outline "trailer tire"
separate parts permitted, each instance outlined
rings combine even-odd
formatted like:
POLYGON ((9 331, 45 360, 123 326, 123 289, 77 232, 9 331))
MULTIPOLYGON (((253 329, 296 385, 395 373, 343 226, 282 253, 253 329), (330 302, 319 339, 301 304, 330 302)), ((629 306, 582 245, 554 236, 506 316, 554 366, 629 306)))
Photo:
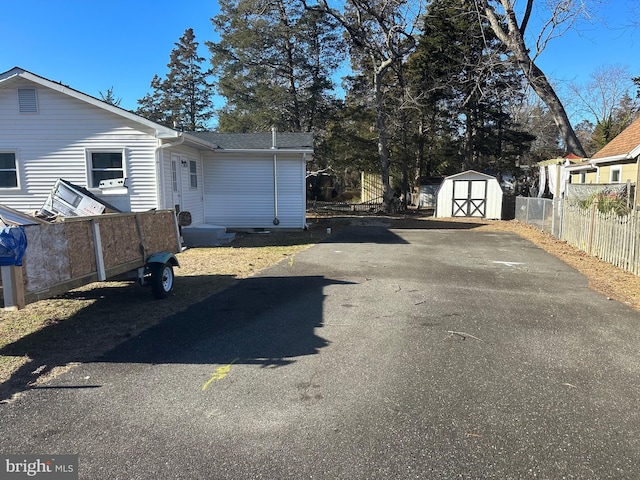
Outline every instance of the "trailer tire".
POLYGON ((155 298, 160 299, 164 299, 168 297, 173 290, 174 284, 174 275, 173 266, 169 263, 161 264, 155 263, 150 265, 149 269, 151 274, 150 281, 151 290, 155 298))

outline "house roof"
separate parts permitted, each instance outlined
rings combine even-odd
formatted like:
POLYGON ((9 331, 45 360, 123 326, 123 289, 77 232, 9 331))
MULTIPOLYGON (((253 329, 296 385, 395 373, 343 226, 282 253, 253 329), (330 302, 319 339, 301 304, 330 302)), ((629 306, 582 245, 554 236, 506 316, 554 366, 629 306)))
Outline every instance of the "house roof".
MULTIPOLYGON (((189 135, 202 139, 211 144, 217 145, 220 149, 231 150, 237 150, 256 149, 263 150, 270 149, 274 146, 273 133, 228 133, 206 132, 189 132, 189 135)), ((313 149, 313 133, 284 133, 276 132, 275 146, 279 149, 302 150, 311 152, 313 149)))
POLYGON ((624 130, 600 150, 592 156, 592 160, 604 160, 633 159, 640 154, 640 117, 633 122, 624 130))
POLYGON ((134 113, 81 92, 59 82, 55 82, 38 75, 32 73, 19 67, 15 67, 5 72, 0 74, 0 88, 9 86, 19 79, 25 79, 42 86, 59 92, 120 116, 124 118, 137 123, 151 129, 159 140, 176 140, 180 143, 185 143, 199 149, 215 149, 216 145, 208 144, 204 139, 200 139, 156 123, 134 113))
POLYGON ((16 80, 21 78, 62 93, 134 121, 145 125, 155 130, 157 138, 175 138, 179 137, 179 132, 146 119, 129 111, 103 101, 72 88, 59 82, 55 82, 30 72, 19 67, 15 67, 10 70, 0 74, 0 88, 6 85, 9 85, 16 80))
MULTIPOLYGON (((108 103, 67 86, 59 82, 55 82, 18 67, 14 67, 6 72, 0 74, 0 88, 8 86, 19 79, 25 79, 47 88, 52 89, 142 125, 154 131, 156 138, 171 143, 179 144, 183 143, 197 149, 212 150, 224 149, 229 150, 262 150, 271 149, 273 145, 273 138, 272 133, 248 133, 180 132, 149 120, 132 112, 108 103)), ((276 148, 281 149, 293 150, 307 153, 313 153, 313 133, 276 133, 276 148)))

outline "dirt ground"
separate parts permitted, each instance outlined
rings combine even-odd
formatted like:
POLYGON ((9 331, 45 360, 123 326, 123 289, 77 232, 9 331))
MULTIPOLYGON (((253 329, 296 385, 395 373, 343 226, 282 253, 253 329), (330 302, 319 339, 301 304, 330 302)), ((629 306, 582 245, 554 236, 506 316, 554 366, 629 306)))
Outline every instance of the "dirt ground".
POLYGON ((313 214, 308 218, 309 230, 238 233, 233 243, 227 247, 189 249, 179 254, 180 268, 176 269, 175 292, 170 298, 160 301, 154 299, 148 289, 123 282, 112 282, 91 284, 55 298, 34 303, 19 312, 0 312, 0 400, 30 385, 35 385, 81 362, 88 361, 164 319, 211 295, 280 261, 294 261, 294 254, 326 239, 329 227, 333 234, 346 226, 374 224, 394 228, 430 229, 447 228, 513 232, 530 241, 575 268, 589 278, 591 288, 605 296, 640 310, 640 278, 590 256, 534 228, 516 221, 490 221, 482 219, 440 220, 415 211, 399 215, 332 216, 313 214))

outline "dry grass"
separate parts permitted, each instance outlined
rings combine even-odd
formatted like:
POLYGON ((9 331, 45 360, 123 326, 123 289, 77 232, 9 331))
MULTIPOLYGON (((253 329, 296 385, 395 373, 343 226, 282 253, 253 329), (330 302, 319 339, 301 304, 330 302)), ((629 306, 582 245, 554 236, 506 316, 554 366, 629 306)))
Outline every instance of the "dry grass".
POLYGON ((311 228, 307 231, 240 234, 230 247, 190 249, 178 255, 181 266, 176 272, 175 295, 164 301, 154 300, 148 289, 121 282, 91 284, 58 297, 29 305, 21 311, 0 313, 0 399, 61 372, 68 366, 91 359, 166 318, 229 286, 293 255, 325 238, 327 226, 337 230, 349 224, 363 224, 370 220, 397 228, 470 228, 481 230, 514 232, 563 260, 589 278, 592 289, 640 310, 640 278, 596 259, 527 225, 516 222, 475 220, 444 221, 413 214, 391 217, 314 217, 310 219, 311 228))

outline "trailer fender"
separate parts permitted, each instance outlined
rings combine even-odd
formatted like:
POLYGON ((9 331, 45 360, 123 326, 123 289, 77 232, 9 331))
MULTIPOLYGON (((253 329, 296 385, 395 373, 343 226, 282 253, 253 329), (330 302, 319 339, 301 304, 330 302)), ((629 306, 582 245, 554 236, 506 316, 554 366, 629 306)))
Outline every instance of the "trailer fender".
POLYGON ((148 268, 152 264, 159 264, 164 265, 168 263, 175 267, 180 267, 179 263, 176 257, 173 253, 167 252, 158 252, 158 253, 151 254, 147 260, 146 265, 148 268))

